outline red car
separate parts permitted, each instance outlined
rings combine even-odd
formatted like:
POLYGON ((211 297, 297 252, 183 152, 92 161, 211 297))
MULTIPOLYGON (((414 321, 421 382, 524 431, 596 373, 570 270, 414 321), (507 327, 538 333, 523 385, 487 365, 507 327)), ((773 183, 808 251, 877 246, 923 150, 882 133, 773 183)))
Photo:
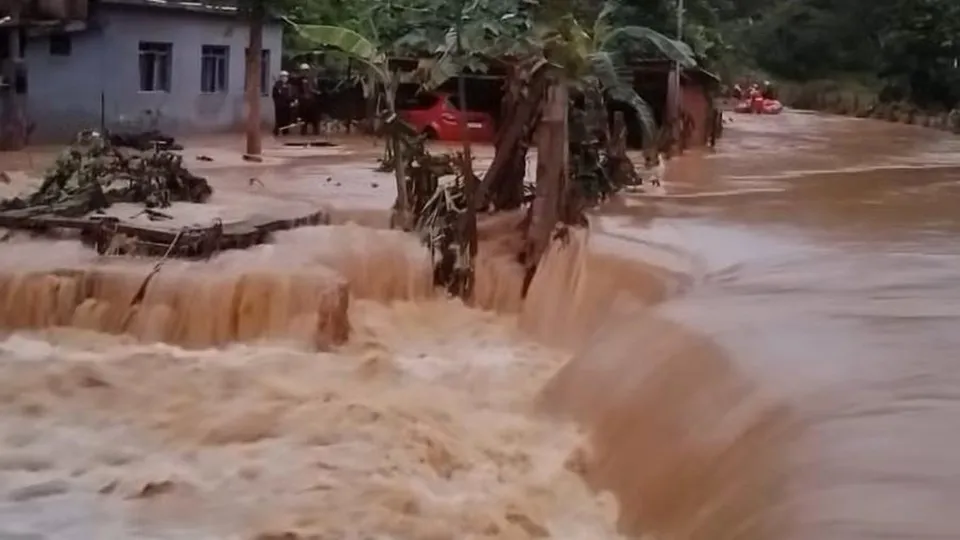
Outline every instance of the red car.
MULTIPOLYGON (((430 139, 445 141, 461 141, 461 129, 460 122, 462 114, 456 105, 456 97, 450 93, 437 93, 425 93, 417 95, 410 102, 403 104, 399 107, 399 114, 402 119, 416 127, 419 132, 427 134, 430 139)), ((488 142, 493 140, 495 135, 495 124, 492 116, 484 112, 472 111, 467 111, 466 118, 471 141, 482 142, 488 142)))

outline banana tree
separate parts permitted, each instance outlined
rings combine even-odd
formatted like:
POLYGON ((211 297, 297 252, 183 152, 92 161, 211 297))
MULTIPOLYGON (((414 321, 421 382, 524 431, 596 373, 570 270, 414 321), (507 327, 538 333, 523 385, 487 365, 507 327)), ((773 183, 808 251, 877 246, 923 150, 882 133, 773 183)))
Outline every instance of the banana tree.
POLYGON ((499 209, 518 206, 525 170, 526 152, 535 128, 539 126, 537 181, 525 258, 529 276, 546 247, 555 224, 563 218, 569 221, 573 216, 564 216, 570 190, 567 184, 569 135, 568 109, 571 89, 592 88, 633 109, 643 130, 645 149, 648 155, 655 152, 657 125, 650 107, 632 88, 632 81, 621 80, 617 70, 624 67, 617 51, 624 40, 647 42, 669 59, 688 67, 696 64, 693 51, 686 45, 645 27, 614 25, 614 17, 619 6, 613 1, 605 2, 588 32, 572 14, 574 6, 567 0, 526 0, 519 10, 516 3, 499 0, 475 0, 460 19, 468 17, 470 22, 457 33, 452 28, 448 34, 461 38, 468 33, 471 44, 466 55, 451 38, 427 75, 425 85, 455 76, 470 60, 508 55, 520 60, 514 64, 506 96, 514 101, 503 108, 507 114, 496 142, 496 155, 479 188, 476 199, 484 207, 488 201, 487 193, 493 193, 492 201, 499 209))
POLYGON ((608 98, 628 105, 635 113, 644 131, 644 142, 648 149, 656 136, 657 124, 650 107, 632 88, 632 80, 623 80, 617 72, 629 70, 622 58, 620 47, 632 41, 648 44, 668 59, 685 67, 695 67, 697 63, 692 49, 684 43, 667 37, 652 29, 640 26, 617 26, 613 20, 620 6, 617 2, 607 1, 588 32, 570 15, 565 15, 545 31, 541 36, 547 56, 562 68, 568 84, 576 86, 597 85, 605 92, 608 98))
POLYGON ((533 33, 549 66, 544 75, 547 79, 544 95, 530 98, 543 100, 538 147, 537 181, 525 256, 528 282, 538 262, 550 241, 552 231, 559 221, 580 221, 581 216, 569 215, 571 190, 569 184, 569 121, 570 89, 591 88, 633 109, 643 129, 645 150, 649 154, 655 152, 657 125, 650 107, 634 90, 631 81, 622 80, 618 74, 619 68, 625 68, 616 50, 622 39, 648 42, 667 58, 688 67, 697 65, 690 47, 646 27, 614 25, 613 18, 618 6, 616 2, 606 2, 589 31, 585 30, 571 13, 570 7, 559 1, 545 5, 533 33))

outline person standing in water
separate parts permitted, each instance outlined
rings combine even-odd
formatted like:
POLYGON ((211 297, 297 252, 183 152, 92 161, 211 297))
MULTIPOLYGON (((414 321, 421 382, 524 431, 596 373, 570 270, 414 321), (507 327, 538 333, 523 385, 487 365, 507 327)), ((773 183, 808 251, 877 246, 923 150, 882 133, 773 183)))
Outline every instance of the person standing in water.
POLYGON ((293 110, 296 103, 294 90, 289 81, 289 73, 285 71, 281 71, 279 76, 272 89, 272 96, 275 114, 275 123, 273 131, 274 136, 286 135, 290 126, 293 122, 294 118, 293 110))

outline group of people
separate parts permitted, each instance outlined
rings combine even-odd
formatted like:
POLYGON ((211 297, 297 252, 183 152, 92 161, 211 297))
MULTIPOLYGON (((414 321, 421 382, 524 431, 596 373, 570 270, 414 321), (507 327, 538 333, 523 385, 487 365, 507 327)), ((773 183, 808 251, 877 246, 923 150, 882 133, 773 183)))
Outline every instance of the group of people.
POLYGON ((774 88, 770 81, 764 81, 762 85, 756 83, 750 84, 746 90, 738 83, 733 86, 732 93, 732 97, 738 100, 762 98, 769 100, 776 100, 776 93, 774 88))
POLYGON ((301 64, 298 71, 292 76, 286 71, 281 71, 279 76, 272 89, 272 96, 275 114, 274 136, 288 135, 291 129, 299 125, 301 135, 308 135, 309 130, 314 135, 319 135, 320 116, 319 103, 319 93, 316 82, 316 78, 312 76, 312 70, 308 64, 301 64))

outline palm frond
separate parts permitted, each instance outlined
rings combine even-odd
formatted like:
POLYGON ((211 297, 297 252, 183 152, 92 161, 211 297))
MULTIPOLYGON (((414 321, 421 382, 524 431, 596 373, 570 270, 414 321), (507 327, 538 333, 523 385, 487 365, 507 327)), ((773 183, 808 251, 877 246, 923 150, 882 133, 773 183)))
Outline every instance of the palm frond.
POLYGON ((611 55, 605 52, 595 52, 588 57, 592 75, 599 81, 601 87, 611 99, 618 101, 630 106, 635 112, 643 130, 644 145, 650 145, 655 141, 657 134, 657 122, 649 104, 638 95, 631 85, 620 78, 617 72, 616 65, 611 55))
POLYGON ((372 64, 380 64, 386 59, 377 45, 355 31, 342 27, 323 25, 294 25, 295 29, 299 35, 312 42, 322 46, 335 48, 350 56, 372 64))
POLYGON ((390 72, 387 68, 386 56, 374 43, 353 30, 341 27, 322 25, 299 25, 286 18, 287 23, 291 25, 302 38, 325 49, 338 51, 366 65, 381 82, 388 86, 391 79, 390 72))
POLYGON ((597 37, 600 50, 606 50, 613 40, 624 37, 649 43, 654 46, 670 60, 677 62, 686 67, 695 67, 697 64, 693 50, 684 42, 672 39, 650 28, 638 26, 625 26, 612 29, 604 36, 597 37))

